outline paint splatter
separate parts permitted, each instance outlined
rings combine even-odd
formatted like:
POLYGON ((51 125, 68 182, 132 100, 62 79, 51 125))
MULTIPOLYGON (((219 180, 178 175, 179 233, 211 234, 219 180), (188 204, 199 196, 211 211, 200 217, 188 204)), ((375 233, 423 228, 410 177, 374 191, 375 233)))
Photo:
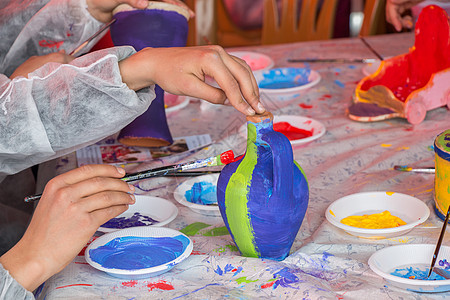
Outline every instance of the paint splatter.
POLYGON ((229 235, 228 228, 227 230, 226 226, 222 226, 224 227, 220 227, 214 228, 204 233, 203 236, 220 236, 229 235))
POLYGON ((149 291, 153 291, 154 289, 169 290, 174 290, 174 286, 166 281, 164 280, 159 280, 161 281, 150 283, 148 283, 147 286, 149 289, 149 291))
POLYGON ((136 212, 130 217, 120 217, 114 218, 103 224, 102 227, 109 228, 118 229, 122 229, 132 227, 144 226, 148 226, 159 223, 160 222, 148 216, 143 215, 138 212, 136 212))
POLYGON ((56 287, 56 289, 60 289, 69 287, 80 286, 93 286, 93 284, 69 284, 71 285, 59 286, 61 287, 56 287))
POLYGON ((129 280, 131 281, 123 282, 122 281, 122 286, 129 287, 133 287, 137 285, 137 281, 135 280, 129 280))
POLYGON ((381 144, 381 147, 388 148, 392 146, 391 144, 383 144, 385 143, 381 144))
POLYGON ((54 41, 46 40, 42 40, 37 43, 42 47, 55 48, 58 50, 59 50, 60 46, 65 42, 63 41, 54 41))
POLYGON ((340 87, 342 88, 346 87, 344 86, 346 85, 339 80, 334 80, 334 83, 340 87))
POLYGON ((188 236, 192 236, 196 235, 199 231, 207 227, 210 227, 211 225, 204 223, 200 222, 196 222, 187 226, 180 230, 180 232, 181 232, 188 236))
POLYGON ((236 282, 239 284, 246 283, 250 283, 259 281, 259 279, 253 280, 246 279, 248 278, 244 276, 242 277, 240 277, 236 279, 236 282))
POLYGON ((304 103, 300 103, 299 105, 298 103, 298 106, 305 109, 309 109, 314 108, 312 107, 314 106, 310 105, 304 103))

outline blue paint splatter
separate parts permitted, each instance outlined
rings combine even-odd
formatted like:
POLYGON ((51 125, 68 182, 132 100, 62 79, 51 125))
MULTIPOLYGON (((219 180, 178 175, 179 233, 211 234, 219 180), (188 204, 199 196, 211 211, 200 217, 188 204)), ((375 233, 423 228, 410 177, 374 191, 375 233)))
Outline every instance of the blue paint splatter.
POLYGON ((432 273, 429 278, 427 278, 429 270, 429 269, 422 270, 422 269, 410 267, 406 267, 406 268, 399 269, 395 269, 394 272, 390 273, 392 275, 397 276, 403 278, 421 280, 444 280, 447 279, 433 272, 432 273))
POLYGON ((118 229, 122 229, 131 227, 144 226, 149 226, 160 222, 151 218, 152 217, 142 215, 138 212, 136 212, 130 217, 129 218, 123 217, 114 218, 103 224, 101 227, 118 229))
POLYGON ((204 205, 217 205, 217 186, 209 182, 202 181, 194 183, 190 190, 185 191, 185 196, 186 200, 192 203, 204 205))
POLYGON ((223 271, 222 270, 219 265, 218 267, 217 265, 217 269, 213 271, 215 272, 215 273, 222 276, 223 275, 223 271))
POLYGON ((349 65, 348 68, 350 69, 354 69, 357 67, 354 65, 349 65))
POLYGON ((335 80, 334 83, 340 87, 343 88, 345 87, 345 84, 338 80, 335 80))
POLYGON ((179 257, 190 243, 189 239, 182 235, 172 237, 139 237, 131 236, 116 238, 110 241, 104 245, 89 251, 90 258, 95 262, 106 268, 129 270, 134 270, 148 268, 168 263, 179 257))

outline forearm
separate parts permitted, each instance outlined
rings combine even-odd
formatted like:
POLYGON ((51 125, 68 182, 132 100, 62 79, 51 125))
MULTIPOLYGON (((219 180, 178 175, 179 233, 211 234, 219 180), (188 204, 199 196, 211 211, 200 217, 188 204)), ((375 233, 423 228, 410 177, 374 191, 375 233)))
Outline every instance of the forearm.
POLYGON ((59 156, 95 142, 118 131, 146 110, 154 97, 153 89, 144 89, 136 92, 128 88, 122 81, 117 62, 135 52, 130 47, 122 47, 89 54, 75 60, 70 64, 49 64, 29 74, 29 78, 19 78, 0 86, 0 129, 2 133, 0 137, 0 166, 2 173, 11 174, 27 167, 59 156))

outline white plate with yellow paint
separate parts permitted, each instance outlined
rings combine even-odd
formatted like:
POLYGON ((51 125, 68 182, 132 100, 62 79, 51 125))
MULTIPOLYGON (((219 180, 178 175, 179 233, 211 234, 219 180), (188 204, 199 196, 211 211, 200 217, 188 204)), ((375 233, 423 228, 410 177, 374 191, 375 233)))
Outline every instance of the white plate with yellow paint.
POLYGON ((326 218, 330 223, 352 235, 363 238, 367 238, 378 239, 404 235, 415 227, 426 221, 430 214, 430 211, 426 204, 421 200, 409 195, 393 192, 364 192, 350 195, 341 198, 333 202, 326 210, 326 218), (361 228, 343 224, 341 220, 350 216, 359 216, 377 214, 387 211, 392 215, 398 217, 407 224, 396 227, 377 229, 361 228))

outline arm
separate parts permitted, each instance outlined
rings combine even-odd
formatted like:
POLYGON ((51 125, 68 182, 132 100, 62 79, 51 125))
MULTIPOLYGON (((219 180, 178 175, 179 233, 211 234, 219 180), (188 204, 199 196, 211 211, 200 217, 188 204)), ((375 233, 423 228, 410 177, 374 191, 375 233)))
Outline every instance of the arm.
POLYGON ((119 179, 125 175, 125 170, 109 165, 88 165, 57 176, 47 184, 27 230, 21 240, 10 250, 0 257, 0 262, 3 266, 19 284, 29 291, 32 291, 50 277, 63 269, 81 250, 100 226, 107 221, 127 210, 129 204, 135 204, 135 199, 133 195, 134 187, 119 179))

